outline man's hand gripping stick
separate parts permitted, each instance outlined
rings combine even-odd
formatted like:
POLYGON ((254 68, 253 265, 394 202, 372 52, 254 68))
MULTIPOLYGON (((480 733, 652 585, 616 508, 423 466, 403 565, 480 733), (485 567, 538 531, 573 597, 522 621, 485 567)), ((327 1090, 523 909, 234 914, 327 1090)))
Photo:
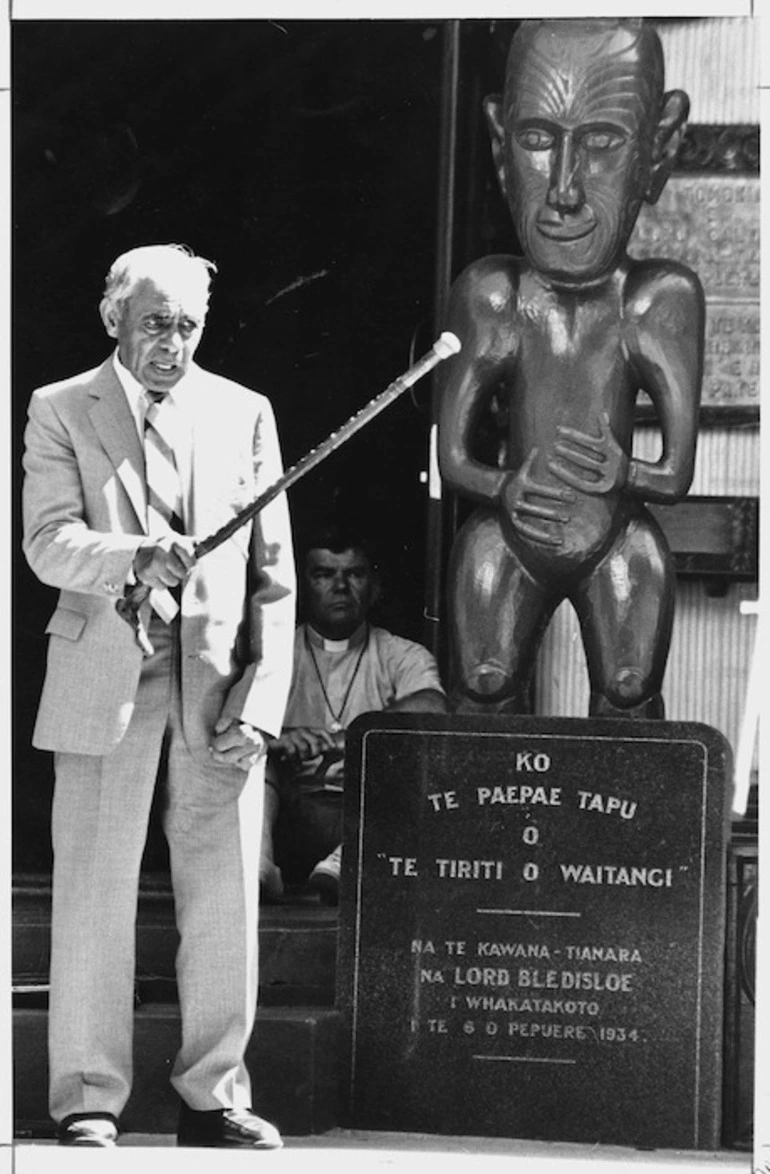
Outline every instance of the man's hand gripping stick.
MULTIPOLYGON (((444 332, 425 355, 322 442, 303 457, 266 490, 218 530, 195 544, 194 552, 197 560, 214 550, 245 525, 278 496, 287 490, 329 456, 440 362, 459 352, 462 344, 451 332, 444 332)), ((115 604, 117 612, 130 626, 134 632, 137 643, 146 657, 152 655, 153 648, 139 613, 142 605, 149 597, 152 588, 144 584, 135 584, 115 604)))

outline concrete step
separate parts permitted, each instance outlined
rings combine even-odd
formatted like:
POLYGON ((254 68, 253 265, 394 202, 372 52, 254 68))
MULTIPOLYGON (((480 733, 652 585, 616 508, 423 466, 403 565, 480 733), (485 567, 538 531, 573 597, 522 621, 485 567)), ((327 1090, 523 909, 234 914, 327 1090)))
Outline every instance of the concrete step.
MULTIPOLYGON (((750 1167, 744 1155, 674 1150, 640 1151, 627 1147, 460 1136, 449 1137, 416 1133, 382 1133, 337 1129, 311 1137, 286 1139, 286 1147, 275 1156, 229 1155, 222 1165, 231 1172, 242 1158, 244 1171, 257 1163, 279 1162, 281 1174, 305 1174, 309 1168, 345 1174, 420 1174, 431 1167, 447 1174, 504 1174, 510 1170, 536 1174, 627 1174, 632 1169, 641 1174, 748 1174, 750 1167)), ((100 1171, 133 1171, 142 1160, 153 1169, 161 1166, 169 1174, 209 1174, 221 1164, 213 1165, 211 1150, 176 1150, 174 1135, 122 1134, 117 1149, 93 1155, 100 1171), (165 1147, 165 1154, 125 1155, 122 1149, 165 1147)), ((22 1141, 14 1148, 14 1174, 49 1174, 54 1167, 58 1174, 81 1174, 89 1155, 71 1148, 49 1153, 49 1143, 22 1141)), ((754 1166, 758 1170, 770 1169, 770 1145, 757 1155, 754 1166)))
MULTIPOLYGON (((246 1056, 253 1083, 255 1109, 276 1122, 286 1136, 309 1136, 329 1129, 338 1122, 338 1040, 340 1017, 334 1008, 337 935, 337 910, 320 904, 317 897, 294 893, 283 904, 263 906, 260 911, 260 992, 257 1025, 246 1056)), ((134 1090, 122 1121, 128 1131, 155 1134, 175 1133, 179 1100, 168 1082, 172 1064, 179 1046, 180 1032, 174 962, 178 941, 167 875, 143 875, 138 907, 134 1090)), ((47 1007, 50 946, 50 882, 46 876, 16 876, 13 885, 13 988, 14 1102, 17 1137, 44 1138, 52 1134, 47 1105, 47 1007)))
MULTIPOLYGON (((260 999, 263 1005, 332 1006, 334 999, 337 934, 337 910, 320 904, 318 897, 293 892, 281 905, 262 905, 260 912, 260 999)), ((163 874, 143 875, 137 915, 137 991, 140 1002, 171 1002, 176 998, 174 961, 178 942, 168 877, 163 874)), ((18 991, 45 987, 48 982, 51 896, 49 878, 40 875, 13 877, 13 986, 18 991)))
MULTIPOLYGON (((331 1006, 318 1007, 261 1007, 246 1058, 254 1089, 254 1109, 276 1123, 286 1136, 305 1136, 325 1132, 338 1123, 338 1068, 340 1016, 331 1006)), ((180 1039, 179 1013, 175 1004, 148 1004, 137 1009, 135 1016, 135 1061, 134 1090, 121 1120, 124 1130, 146 1134, 175 1134, 179 1101, 168 1080, 180 1039)), ((43 1007, 15 1006, 13 1014, 14 1093, 15 1135, 21 1138, 44 1138, 53 1135, 47 1107, 47 1010, 43 1007)))

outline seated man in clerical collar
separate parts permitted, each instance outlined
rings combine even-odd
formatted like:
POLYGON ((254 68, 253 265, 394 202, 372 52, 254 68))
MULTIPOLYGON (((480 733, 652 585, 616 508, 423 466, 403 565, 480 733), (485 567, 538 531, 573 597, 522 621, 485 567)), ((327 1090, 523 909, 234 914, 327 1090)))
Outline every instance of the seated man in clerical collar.
POLYGON ((310 537, 300 567, 305 619, 295 633, 293 677, 281 737, 270 742, 260 871, 263 899, 276 900, 282 896, 285 883, 306 883, 329 904, 337 904, 341 856, 343 767, 346 727, 361 714, 374 711, 447 712, 445 696, 434 657, 426 648, 371 624, 368 616, 380 593, 379 577, 363 537, 352 531, 333 525, 310 537))

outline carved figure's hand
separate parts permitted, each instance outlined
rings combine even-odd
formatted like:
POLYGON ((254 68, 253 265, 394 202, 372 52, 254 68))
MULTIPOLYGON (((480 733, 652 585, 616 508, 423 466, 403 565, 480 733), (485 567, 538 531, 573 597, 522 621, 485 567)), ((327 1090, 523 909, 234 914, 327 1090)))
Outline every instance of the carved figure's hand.
POLYGON ((600 418, 600 435, 596 437, 582 431, 565 426, 558 427, 559 440, 554 444, 554 450, 558 457, 548 459, 548 468, 564 483, 581 492, 596 495, 604 495, 625 485, 628 477, 629 459, 612 434, 609 417, 605 411, 600 418))
POLYGON ((295 727, 284 730, 279 738, 270 740, 267 748, 281 758, 296 762, 305 762, 327 752, 344 748, 344 731, 332 732, 322 728, 295 727))
POLYGON ((501 499, 515 529, 526 538, 546 546, 560 546, 564 539, 551 528, 539 525, 531 519, 542 519, 550 523, 556 523, 561 527, 569 523, 571 515, 564 507, 575 500, 575 494, 569 490, 539 482, 531 476, 531 470, 539 449, 533 448, 521 468, 504 483, 501 499), (555 501, 554 505, 535 503, 530 500, 531 495, 555 501))

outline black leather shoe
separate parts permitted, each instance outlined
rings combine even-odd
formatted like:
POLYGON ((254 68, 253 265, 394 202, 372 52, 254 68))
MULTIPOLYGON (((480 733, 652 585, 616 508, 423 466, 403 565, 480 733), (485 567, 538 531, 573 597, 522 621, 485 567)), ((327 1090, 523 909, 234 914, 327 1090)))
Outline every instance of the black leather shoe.
POLYGON ((254 1114, 250 1109, 230 1109, 206 1111, 191 1110, 183 1101, 181 1106, 177 1136, 177 1145, 185 1147, 213 1147, 266 1149, 277 1149, 283 1146, 282 1138, 275 1126, 254 1114))
POLYGON ((112 1114, 104 1112, 83 1112, 72 1114, 64 1118, 57 1126, 57 1139, 59 1145, 108 1148, 116 1145, 118 1130, 117 1120, 112 1114))

